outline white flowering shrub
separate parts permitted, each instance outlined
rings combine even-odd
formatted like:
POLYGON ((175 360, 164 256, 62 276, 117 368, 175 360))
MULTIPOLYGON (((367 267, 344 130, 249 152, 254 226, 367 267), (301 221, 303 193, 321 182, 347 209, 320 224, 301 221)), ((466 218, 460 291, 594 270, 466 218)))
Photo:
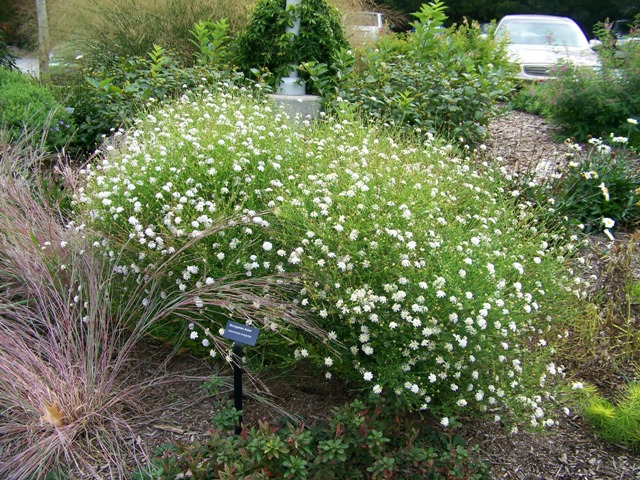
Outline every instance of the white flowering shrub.
MULTIPOLYGON (((327 371, 358 379, 376 393, 386 392, 400 396, 406 404, 447 413, 470 408, 491 411, 499 419, 506 411, 527 408, 532 424, 552 424, 544 409, 551 377, 561 370, 548 361, 550 330, 570 308, 572 295, 564 277, 562 237, 541 231, 530 208, 519 206, 492 176, 477 169, 470 158, 428 136, 418 141, 396 138, 388 131, 363 126, 346 118, 328 119, 316 126, 293 124, 265 103, 240 95, 215 93, 195 102, 186 100, 150 113, 84 171, 87 185, 76 193, 77 207, 88 212, 107 238, 127 238, 135 255, 118 269, 143 272, 156 258, 176 252, 218 218, 233 214, 244 216, 244 221, 186 249, 176 263, 173 288, 189 290, 198 282, 215 282, 217 277, 231 273, 253 277, 276 273, 297 275, 295 306, 304 308, 325 331, 328 349, 289 329, 285 338, 298 341, 289 347, 295 358, 314 357, 327 371)), ((223 325, 211 325, 208 332, 193 330, 194 345, 223 325)), ((271 319, 265 331, 287 329, 271 319)))

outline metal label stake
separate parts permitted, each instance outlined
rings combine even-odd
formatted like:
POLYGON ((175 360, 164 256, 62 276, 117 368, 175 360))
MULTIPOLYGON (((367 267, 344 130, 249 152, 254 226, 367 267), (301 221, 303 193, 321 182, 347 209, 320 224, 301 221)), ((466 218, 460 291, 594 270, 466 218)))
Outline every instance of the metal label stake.
MULTIPOLYGON (((243 412, 243 394, 242 377, 243 369, 242 367, 243 345, 255 346, 260 332, 259 329, 228 320, 223 337, 234 341, 233 348, 233 357, 234 385, 234 403, 235 409, 239 412, 243 412)), ((240 415, 237 426, 235 428, 235 432, 238 436, 242 431, 242 415, 240 415)))

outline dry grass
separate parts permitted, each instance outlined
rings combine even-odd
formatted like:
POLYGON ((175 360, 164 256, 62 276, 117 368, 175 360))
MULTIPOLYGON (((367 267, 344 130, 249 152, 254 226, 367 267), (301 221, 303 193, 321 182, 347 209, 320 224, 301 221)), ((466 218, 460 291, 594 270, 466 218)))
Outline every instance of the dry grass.
MULTIPOLYGON (((49 6, 52 37, 57 44, 71 44, 74 56, 79 53, 97 58, 108 57, 115 55, 144 55, 156 44, 174 50, 186 58, 190 57, 192 49, 189 32, 198 21, 228 19, 232 31, 239 29, 248 22, 256 0, 49 0, 49 6)), ((344 12, 377 9, 369 0, 331 0, 328 2, 344 12)))
MULTIPOLYGON (((50 472, 63 471, 75 478, 128 478, 131 467, 145 461, 145 453, 137 442, 133 426, 149 418, 140 401, 145 390, 173 380, 158 371, 142 382, 133 384, 128 380, 132 372, 131 355, 153 325, 170 318, 196 322, 207 317, 197 305, 201 301, 207 309, 232 312, 235 320, 250 319, 259 322, 277 318, 311 333, 321 334, 277 295, 264 295, 267 289, 285 295, 290 283, 286 277, 255 279, 222 278, 187 292, 161 295, 159 284, 175 256, 157 265, 144 277, 130 278, 114 273, 111 262, 102 255, 83 228, 63 225, 62 215, 41 179, 49 175, 40 167, 49 160, 38 150, 22 145, 5 145, 0 147, 0 253, 0 479, 42 478, 50 472)), ((75 175, 66 169, 67 186, 72 187, 75 175)), ((229 223, 222 221, 209 232, 214 234, 229 223)), ((219 343, 218 348, 225 351, 227 346, 219 343)), ((160 410, 168 405, 156 405, 160 410)))

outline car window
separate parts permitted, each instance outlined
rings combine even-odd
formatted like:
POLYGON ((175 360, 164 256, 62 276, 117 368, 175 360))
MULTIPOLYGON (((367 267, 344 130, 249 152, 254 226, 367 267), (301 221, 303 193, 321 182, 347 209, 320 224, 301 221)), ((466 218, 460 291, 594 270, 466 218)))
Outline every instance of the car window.
POLYGON ((495 34, 499 36, 508 36, 510 43, 517 45, 548 45, 574 47, 584 47, 585 40, 584 36, 577 26, 569 24, 555 23, 524 20, 513 20, 502 25, 500 29, 495 34))

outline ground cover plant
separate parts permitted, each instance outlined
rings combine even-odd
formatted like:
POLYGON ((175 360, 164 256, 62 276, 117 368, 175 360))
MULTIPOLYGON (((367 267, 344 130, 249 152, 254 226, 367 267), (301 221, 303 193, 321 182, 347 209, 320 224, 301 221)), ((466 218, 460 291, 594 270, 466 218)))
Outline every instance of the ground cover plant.
POLYGON ((327 424, 310 427, 289 424, 278 427, 262 422, 256 427, 244 428, 240 435, 231 436, 237 414, 232 407, 225 406, 214 419, 214 427, 206 441, 183 445, 166 446, 159 451, 149 468, 136 472, 135 479, 171 479, 187 474, 196 479, 242 478, 263 476, 267 478, 308 479, 368 479, 401 478, 442 479, 462 478, 479 480, 489 478, 487 465, 478 458, 478 452, 472 448, 467 448, 463 440, 457 435, 453 424, 442 431, 436 430, 421 416, 402 410, 396 410, 378 400, 364 402, 358 399, 336 410, 327 424))
POLYGON ((640 386, 637 381, 627 384, 624 391, 619 394, 614 404, 597 392, 593 386, 580 384, 576 387, 582 391, 581 406, 587 421, 592 424, 599 435, 606 440, 613 443, 625 444, 637 450, 640 445, 640 386))
MULTIPOLYGON (((195 242, 173 265, 173 278, 163 289, 189 291, 201 281, 210 282, 229 272, 253 278, 275 273, 291 273, 298 277, 296 305, 310 313, 327 333, 320 343, 277 321, 258 321, 264 330, 265 354, 281 362, 286 358, 310 358, 325 366, 327 378, 339 373, 377 394, 398 396, 406 406, 433 410, 445 417, 459 411, 487 411, 499 421, 517 412, 515 420, 535 425, 553 425, 545 410, 554 376, 562 372, 545 354, 554 324, 561 322, 573 297, 563 272, 564 250, 561 231, 547 232, 527 206, 519 206, 491 175, 477 169, 464 154, 428 135, 411 142, 379 127, 362 125, 347 113, 314 126, 301 124, 297 127, 265 101, 255 100, 242 91, 209 93, 198 101, 186 99, 149 113, 85 169, 86 185, 75 194, 76 208, 86 213, 105 238, 129 239, 131 257, 119 264, 120 270, 146 272, 153 263, 198 238, 215 218, 233 213, 249 217, 252 225, 241 225, 205 242, 195 242)), ((193 327, 193 347, 210 349, 223 323, 210 314, 211 323, 193 327)))

